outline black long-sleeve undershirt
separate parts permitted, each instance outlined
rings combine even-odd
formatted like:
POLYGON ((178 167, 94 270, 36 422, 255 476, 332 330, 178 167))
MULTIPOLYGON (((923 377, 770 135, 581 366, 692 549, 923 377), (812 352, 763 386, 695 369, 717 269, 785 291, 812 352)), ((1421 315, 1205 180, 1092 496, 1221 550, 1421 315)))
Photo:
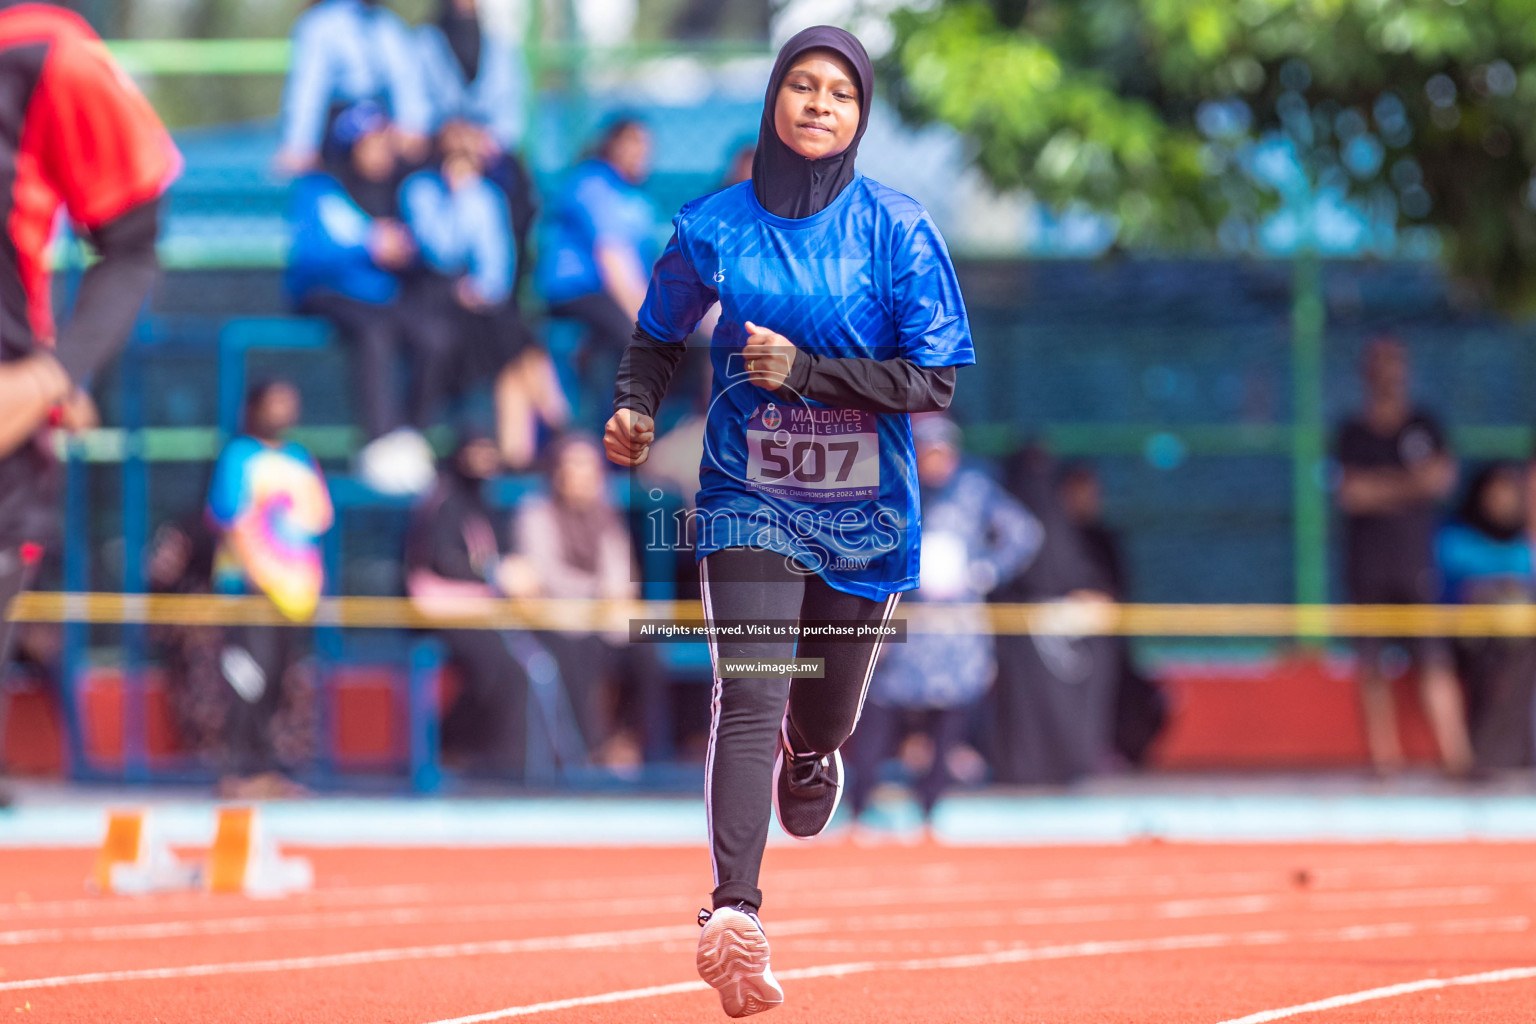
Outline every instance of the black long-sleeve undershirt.
MULTIPOLYGON (((882 413, 908 413, 944 411, 952 401, 956 380, 956 367, 921 367, 906 359, 840 358, 819 356, 799 348, 783 388, 787 393, 834 407, 882 413)), ((653 418, 684 354, 684 345, 659 341, 638 327, 622 356, 615 391, 614 409, 629 408, 653 418)))
POLYGON ((158 232, 160 199, 154 199, 134 207, 118 217, 85 234, 100 257, 84 274, 73 312, 59 334, 53 353, 72 381, 82 385, 122 347, 155 280, 158 267, 155 246, 158 232))
POLYGON ((629 408, 653 419, 685 354, 685 344, 663 342, 651 336, 637 326, 621 357, 614 395, 614 410, 629 408))

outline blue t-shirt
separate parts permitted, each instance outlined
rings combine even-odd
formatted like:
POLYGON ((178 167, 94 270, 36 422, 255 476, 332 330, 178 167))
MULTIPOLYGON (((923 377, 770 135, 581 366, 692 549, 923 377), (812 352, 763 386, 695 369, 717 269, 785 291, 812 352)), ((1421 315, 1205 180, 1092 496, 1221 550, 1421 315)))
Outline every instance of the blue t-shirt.
POLYGON ((1495 538, 1464 523, 1452 523, 1442 528, 1435 538, 1436 559, 1442 580, 1442 599, 1448 603, 1503 603, 1529 600, 1536 592, 1536 561, 1533 557, 1532 544, 1523 533, 1508 539, 1495 538))
POLYGON ((622 177, 611 165, 599 159, 588 159, 573 168, 550 208, 540 258, 535 269, 538 288, 549 304, 558 304, 605 291, 604 282, 595 256, 598 245, 612 245, 632 249, 641 267, 649 265, 655 255, 656 210, 642 189, 622 177))
POLYGON ((368 244, 376 222, 356 204, 337 179, 325 173, 313 173, 297 179, 292 186, 290 212, 293 234, 284 282, 289 297, 298 304, 315 291, 331 291, 360 302, 379 305, 395 301, 400 286, 394 273, 375 264, 368 244))
POLYGON ((515 270, 515 250, 509 226, 508 204, 499 186, 480 176, 453 190, 439 171, 419 171, 407 179, 401 188, 401 207, 405 221, 414 235, 427 265, 436 272, 450 277, 467 276, 484 302, 498 304, 509 298, 515 270))
POLYGON ((967 314, 948 250, 930 217, 916 200, 860 175, 823 211, 804 219, 784 219, 764 211, 747 181, 686 204, 674 220, 675 234, 655 267, 638 324, 661 341, 682 343, 717 299, 723 308, 710 346, 714 375, 699 493, 698 556, 743 543, 797 555, 836 589, 874 600, 918 586, 921 508, 909 416, 833 408, 749 384, 740 351, 747 341, 745 321, 772 329, 809 353, 836 358, 906 359, 922 367, 969 365, 975 361, 967 314))
POLYGON ((333 507, 320 468, 306 449, 292 441, 273 446, 244 435, 233 438, 219 455, 208 497, 207 516, 223 535, 213 574, 217 593, 245 593, 253 583, 296 621, 309 618, 324 581, 319 538, 333 525, 333 507))

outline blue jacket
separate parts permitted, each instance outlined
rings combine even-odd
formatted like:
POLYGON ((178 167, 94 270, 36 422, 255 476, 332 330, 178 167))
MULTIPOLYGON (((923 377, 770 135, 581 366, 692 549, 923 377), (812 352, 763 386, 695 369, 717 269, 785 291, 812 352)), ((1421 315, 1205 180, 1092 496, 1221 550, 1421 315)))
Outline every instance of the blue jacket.
POLYGON ((595 256, 599 244, 631 247, 636 253, 641 267, 649 268, 654 260, 657 219, 654 206, 640 188, 624 179, 610 164, 595 158, 582 161, 571 170, 551 203, 545 222, 543 242, 535 271, 540 292, 551 305, 604 291, 604 282, 595 256))
POLYGON ((487 34, 483 35, 478 69, 474 82, 466 82, 462 70, 439 26, 430 24, 417 28, 415 40, 427 94, 433 105, 433 131, 452 118, 468 121, 484 127, 505 151, 516 150, 520 144, 525 126, 526 69, 514 41, 487 34))
POLYGON ((1442 580, 1442 600, 1448 603, 1490 603, 1523 602, 1536 597, 1536 561, 1531 542, 1523 533, 1507 540, 1490 536, 1465 523, 1453 522, 1440 529, 1435 538, 1436 560, 1442 580))
POLYGON ((316 153, 321 145, 331 104, 383 99, 394 121, 404 131, 425 135, 432 129, 432 106, 424 82, 418 50, 408 26, 388 8, 351 0, 323 0, 298 17, 291 32, 292 52, 282 111, 282 144, 285 151, 316 153))
POLYGON ((290 198, 290 220, 293 226, 292 245, 284 287, 293 302, 302 302, 313 290, 329 290, 363 302, 381 304, 395 300, 400 287, 394 274, 375 265, 367 246, 374 220, 361 210, 332 175, 317 172, 294 181, 290 198))
POLYGON ((481 177, 452 192, 438 171, 421 171, 407 179, 402 187, 401 204, 404 219, 415 235, 424 260, 432 270, 451 277, 468 276, 483 300, 496 305, 509 297, 515 269, 515 252, 510 233, 507 200, 498 187, 481 177))

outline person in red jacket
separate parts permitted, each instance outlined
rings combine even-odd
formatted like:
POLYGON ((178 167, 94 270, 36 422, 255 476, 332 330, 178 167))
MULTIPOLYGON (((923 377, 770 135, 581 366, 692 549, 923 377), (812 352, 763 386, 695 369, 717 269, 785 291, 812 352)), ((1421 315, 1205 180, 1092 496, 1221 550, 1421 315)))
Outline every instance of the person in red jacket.
POLYGON ((178 152, 150 104, 114 61, 103 42, 80 16, 50 4, 0 1, 0 303, 0 672, 9 658, 11 602, 25 587, 58 518, 55 507, 60 472, 48 441, 51 427, 88 425, 95 414, 84 391, 94 373, 122 346, 156 275, 155 245, 161 196, 182 166, 178 152), (51 313, 49 245, 61 207, 99 256, 84 276, 72 317, 57 331, 51 313))

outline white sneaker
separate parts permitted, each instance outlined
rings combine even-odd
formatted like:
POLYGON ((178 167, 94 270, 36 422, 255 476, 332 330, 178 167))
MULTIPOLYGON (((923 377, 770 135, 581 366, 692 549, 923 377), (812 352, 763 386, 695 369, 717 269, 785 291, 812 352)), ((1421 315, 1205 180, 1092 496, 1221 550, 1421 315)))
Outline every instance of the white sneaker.
POLYGON ((698 974, 719 992, 724 1012, 734 1018, 744 1017, 776 1007, 783 1002, 783 991, 771 971, 768 941, 756 913, 743 903, 730 907, 723 907, 712 912, 701 911, 699 918, 702 927, 696 960, 698 974))
POLYGON ((418 495, 430 490, 435 478, 434 455, 430 446, 420 433, 410 428, 400 428, 369 443, 357 454, 356 469, 365 484, 378 493, 389 495, 418 495))

